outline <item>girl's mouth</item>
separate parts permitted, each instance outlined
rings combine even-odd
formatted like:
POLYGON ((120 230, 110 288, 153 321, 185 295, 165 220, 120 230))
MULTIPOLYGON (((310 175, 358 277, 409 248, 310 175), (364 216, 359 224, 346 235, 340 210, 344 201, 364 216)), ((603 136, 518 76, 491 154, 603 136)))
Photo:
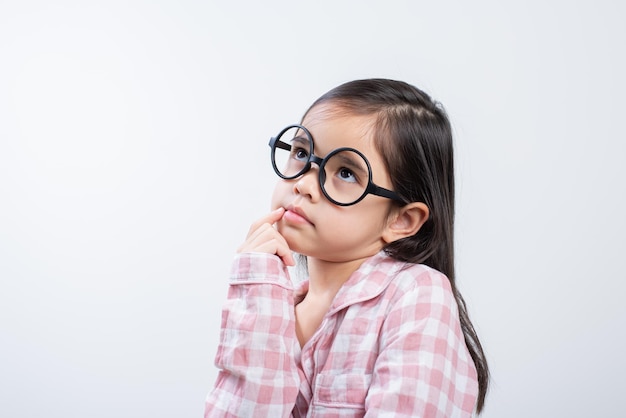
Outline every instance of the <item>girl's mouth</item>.
POLYGON ((288 222, 298 224, 312 224, 312 222, 307 218, 305 213, 301 209, 297 207, 288 207, 283 215, 283 219, 288 222))

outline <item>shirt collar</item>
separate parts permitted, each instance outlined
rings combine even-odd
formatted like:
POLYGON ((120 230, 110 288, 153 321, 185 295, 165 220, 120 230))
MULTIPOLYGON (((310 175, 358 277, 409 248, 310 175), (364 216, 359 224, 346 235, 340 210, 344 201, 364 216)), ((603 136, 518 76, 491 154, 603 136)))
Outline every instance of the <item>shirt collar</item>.
MULTIPOLYGON (((348 279, 339 290, 333 301, 329 310, 329 314, 331 314, 353 304, 371 299, 381 294, 391 281, 396 274, 406 263, 396 261, 387 255, 383 250, 376 254, 365 261, 361 265, 348 279)), ((300 303, 308 291, 309 283, 307 279, 298 286, 295 296, 295 304, 300 303)))

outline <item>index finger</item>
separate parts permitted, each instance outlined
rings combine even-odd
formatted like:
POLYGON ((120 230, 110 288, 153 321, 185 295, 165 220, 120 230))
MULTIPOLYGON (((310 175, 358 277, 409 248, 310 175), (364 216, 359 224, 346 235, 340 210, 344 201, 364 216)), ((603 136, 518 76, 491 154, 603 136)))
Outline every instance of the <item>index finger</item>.
POLYGON ((268 223, 272 225, 277 222, 281 219, 285 211, 284 207, 280 207, 276 209, 263 217, 254 222, 251 226, 249 230, 249 234, 256 230, 261 226, 268 223))

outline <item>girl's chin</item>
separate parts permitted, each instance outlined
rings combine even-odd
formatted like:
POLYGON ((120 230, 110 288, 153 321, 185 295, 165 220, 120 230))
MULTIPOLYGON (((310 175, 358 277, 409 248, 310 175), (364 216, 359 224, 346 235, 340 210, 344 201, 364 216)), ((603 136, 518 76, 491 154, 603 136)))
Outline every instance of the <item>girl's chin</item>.
POLYGON ((298 240, 289 233, 289 231, 284 231, 284 228, 279 227, 278 225, 278 230, 280 234, 284 237, 290 250, 297 253, 302 254, 302 250, 300 246, 298 244, 298 240))

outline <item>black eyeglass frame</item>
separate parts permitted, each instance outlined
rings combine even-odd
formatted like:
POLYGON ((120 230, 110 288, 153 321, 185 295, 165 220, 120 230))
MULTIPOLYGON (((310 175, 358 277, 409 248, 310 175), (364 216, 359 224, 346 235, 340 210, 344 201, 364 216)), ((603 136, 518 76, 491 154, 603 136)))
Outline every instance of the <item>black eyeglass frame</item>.
POLYGON ((281 130, 276 136, 271 138, 268 145, 271 147, 271 160, 273 169, 278 176, 286 180, 292 180, 308 172, 311 168, 311 163, 316 163, 319 167, 319 179, 320 188, 325 197, 331 202, 339 206, 351 206, 361 201, 369 194, 371 194, 394 200, 403 204, 408 203, 395 192, 377 185, 372 180, 372 170, 369 162, 363 153, 356 149, 348 147, 343 147, 333 150, 323 158, 314 155, 314 142, 312 134, 303 126, 299 124, 292 124, 281 130), (362 195, 354 201, 350 203, 345 203, 339 202, 332 198, 326 191, 324 186, 326 178, 325 166, 328 160, 334 155, 346 151, 350 151, 355 153, 361 157, 366 163, 368 171, 368 183, 362 195), (277 147, 289 151, 290 151, 292 146, 278 139, 287 131, 294 128, 300 129, 307 135, 309 142, 309 157, 303 168, 299 172, 294 175, 290 176, 283 175, 276 165, 275 153, 277 147))

